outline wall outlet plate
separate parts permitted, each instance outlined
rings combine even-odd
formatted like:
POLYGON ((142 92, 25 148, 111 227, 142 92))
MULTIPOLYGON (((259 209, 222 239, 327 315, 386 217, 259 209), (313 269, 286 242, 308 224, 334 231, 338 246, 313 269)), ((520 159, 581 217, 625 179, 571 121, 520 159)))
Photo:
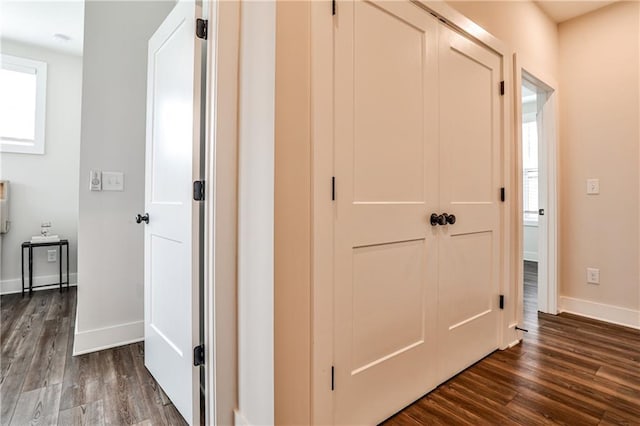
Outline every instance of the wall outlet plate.
POLYGON ((599 284, 600 282, 600 273, 599 269, 595 268, 587 268, 587 283, 592 284, 599 284))
POLYGON ((47 250, 47 261, 50 262, 56 262, 57 260, 57 250, 47 250))

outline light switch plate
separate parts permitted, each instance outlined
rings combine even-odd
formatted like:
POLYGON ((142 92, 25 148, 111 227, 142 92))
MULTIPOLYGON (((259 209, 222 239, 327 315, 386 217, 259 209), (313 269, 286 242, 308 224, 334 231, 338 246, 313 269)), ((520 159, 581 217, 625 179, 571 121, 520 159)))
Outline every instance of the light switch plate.
POLYGON ((102 191, 124 191, 124 174, 121 172, 110 172, 104 171, 106 172, 102 172, 102 191))
POLYGON ((599 179, 587 179, 587 194, 592 195, 600 194, 599 193, 599 179))

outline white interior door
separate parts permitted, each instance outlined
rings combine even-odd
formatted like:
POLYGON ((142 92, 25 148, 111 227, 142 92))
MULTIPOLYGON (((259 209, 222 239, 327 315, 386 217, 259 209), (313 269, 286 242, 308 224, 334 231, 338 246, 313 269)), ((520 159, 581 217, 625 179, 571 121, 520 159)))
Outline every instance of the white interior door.
POLYGON ((438 202, 437 59, 437 19, 410 2, 342 1, 335 25, 335 167, 336 189, 335 212, 334 353, 334 423, 339 424, 374 424, 385 419, 429 390, 429 384, 434 385, 437 258, 436 229, 429 224, 430 213, 436 211, 438 202))
POLYGON ((148 62, 147 120, 145 205, 148 221, 145 229, 145 365, 189 424, 199 424, 199 368, 193 365, 193 348, 199 344, 199 301, 198 248, 199 208, 193 200, 192 183, 199 174, 199 109, 200 69, 196 46, 199 41, 195 35, 196 5, 192 2, 180 0, 149 41, 148 62))
POLYGON ((495 350, 499 347, 499 297, 501 238, 500 233, 501 203, 500 199, 501 125, 501 103, 500 98, 501 58, 442 24, 440 34, 440 153, 441 163, 440 186, 440 204, 443 211, 456 217, 455 223, 441 227, 439 270, 438 305, 440 381, 445 380, 495 350))

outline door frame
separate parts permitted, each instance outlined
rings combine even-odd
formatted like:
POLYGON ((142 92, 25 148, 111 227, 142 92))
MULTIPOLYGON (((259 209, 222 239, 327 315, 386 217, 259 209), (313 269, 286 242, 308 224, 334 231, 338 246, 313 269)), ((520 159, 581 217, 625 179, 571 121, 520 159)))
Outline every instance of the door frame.
POLYGON ((544 139, 546 149, 544 158, 539 158, 539 165, 544 164, 547 182, 546 199, 543 203, 547 224, 547 232, 539 238, 539 257, 545 265, 547 281, 539 295, 539 311, 556 315, 558 311, 558 222, 559 215, 558 190, 558 84, 553 78, 541 72, 522 54, 514 53, 513 57, 514 69, 514 90, 515 132, 514 138, 516 155, 515 162, 517 166, 516 181, 517 198, 515 219, 516 227, 515 237, 516 257, 515 263, 518 300, 518 323, 522 324, 524 311, 523 244, 523 231, 522 150, 522 116, 521 89, 524 79, 546 92, 553 119, 551 123, 545 123, 546 128, 551 127, 554 131, 552 137, 544 139))
MULTIPOLYGON (((333 248, 334 214, 331 180, 334 175, 333 158, 334 154, 333 139, 334 130, 333 115, 333 23, 340 19, 340 1, 336 3, 336 14, 332 15, 330 2, 311 2, 311 90, 312 214, 312 254, 311 265, 312 325, 311 418, 312 424, 333 424, 332 368, 333 362, 333 295, 333 248)), ((502 98, 502 182, 507 194, 513 194, 515 168, 513 164, 512 123, 513 103, 509 101, 512 85, 512 55, 506 45, 457 11, 443 1, 429 2, 422 0, 409 0, 414 4, 437 17, 456 30, 496 52, 502 59, 502 78, 505 82, 505 94, 502 98)), ((501 217, 502 240, 500 289, 510 307, 501 312, 499 338, 501 350, 519 341, 516 329, 516 304, 508 302, 516 299, 517 290, 513 276, 513 230, 514 198, 508 195, 503 206, 501 217)))
POLYGON ((236 298, 237 276, 237 158, 238 136, 238 88, 240 17, 240 2, 214 1, 209 3, 206 15, 208 21, 206 105, 205 201, 204 294, 204 333, 206 376, 205 414, 207 424, 234 424, 233 412, 237 404, 237 302, 236 298))

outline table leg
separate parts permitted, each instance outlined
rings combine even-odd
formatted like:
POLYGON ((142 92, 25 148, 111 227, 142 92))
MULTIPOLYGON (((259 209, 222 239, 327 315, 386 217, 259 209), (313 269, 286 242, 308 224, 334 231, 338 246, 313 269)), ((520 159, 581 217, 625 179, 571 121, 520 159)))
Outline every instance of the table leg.
POLYGON ((59 248, 59 291, 62 292, 62 246, 60 243, 59 248))
POLYGON ((69 268, 69 245, 67 242, 66 247, 66 260, 67 278, 67 290, 69 290, 70 281, 69 268))
POLYGON ((31 297, 33 285, 32 283, 33 275, 33 270, 32 272, 33 266, 33 247, 29 245, 29 294, 31 297))
POLYGON ((22 290, 22 296, 24 296, 25 285, 24 276, 24 247, 21 247, 21 270, 22 290))

